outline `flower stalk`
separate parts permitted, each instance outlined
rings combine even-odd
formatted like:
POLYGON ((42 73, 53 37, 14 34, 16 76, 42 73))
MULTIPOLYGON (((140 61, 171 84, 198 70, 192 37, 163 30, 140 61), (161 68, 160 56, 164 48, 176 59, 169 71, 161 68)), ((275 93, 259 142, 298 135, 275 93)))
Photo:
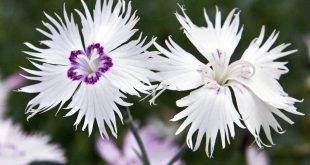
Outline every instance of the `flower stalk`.
POLYGON ((144 145, 138 132, 138 130, 134 124, 132 115, 131 114, 129 107, 126 107, 127 118, 126 123, 128 126, 130 130, 133 134, 133 135, 137 142, 141 152, 141 155, 137 155, 142 159, 144 165, 150 165, 150 164, 147 153, 146 152, 144 145))

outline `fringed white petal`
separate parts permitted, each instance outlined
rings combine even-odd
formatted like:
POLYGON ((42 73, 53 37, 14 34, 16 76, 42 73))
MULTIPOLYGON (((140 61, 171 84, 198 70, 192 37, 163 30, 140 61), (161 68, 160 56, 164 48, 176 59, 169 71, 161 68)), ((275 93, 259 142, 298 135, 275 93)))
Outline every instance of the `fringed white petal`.
POLYGON ((134 34, 138 30, 133 29, 139 19, 134 12, 132 15, 131 1, 127 4, 122 0, 117 1, 115 7, 113 4, 115 0, 103 0, 105 1, 97 0, 96 3, 95 8, 93 12, 93 17, 91 14, 87 6, 83 0, 82 1, 84 8, 85 14, 77 10, 76 10, 80 16, 82 21, 82 25, 83 27, 82 31, 85 43, 86 46, 95 43, 100 43, 104 48, 107 53, 118 47, 129 40, 134 34))
POLYGON ((204 64, 197 60, 194 56, 187 52, 178 45, 170 38, 165 42, 169 50, 164 49, 164 48, 157 44, 155 44, 156 48, 163 54, 168 58, 160 56, 154 57, 152 66, 156 70, 161 72, 157 73, 162 77, 161 85, 167 86, 167 89, 180 91, 193 89, 203 85, 203 80, 200 69, 204 64))
POLYGON ((216 7, 216 12, 215 25, 211 22, 206 12, 205 13, 205 18, 207 23, 207 27, 198 27, 197 25, 193 24, 189 17, 185 14, 185 9, 181 8, 184 16, 181 15, 176 12, 176 16, 183 28, 186 35, 189 39, 195 46, 205 57, 210 62, 214 61, 213 60, 212 54, 218 50, 226 54, 229 59, 237 46, 240 40, 243 29, 243 26, 239 31, 239 12, 236 13, 236 9, 232 10, 227 17, 224 23, 222 25, 221 18, 221 13, 216 7))
POLYGON ((106 129, 106 124, 114 137, 117 137, 117 129, 115 112, 122 122, 123 118, 120 110, 117 106, 116 103, 122 106, 129 106, 132 104, 124 102, 121 98, 125 98, 125 96, 107 80, 105 78, 101 78, 97 83, 92 85, 88 85, 82 82, 79 88, 74 95, 70 104, 68 105, 67 109, 71 109, 66 116, 70 116, 78 112, 78 115, 75 124, 73 125, 78 126, 81 122, 84 117, 84 123, 82 128, 83 132, 87 126, 89 135, 90 135, 93 129, 93 125, 96 120, 101 135, 106 138, 110 138, 106 129))
POLYGON ((283 62, 275 62, 274 60, 292 53, 296 51, 294 50, 292 51, 282 52, 288 45, 283 44, 270 50, 271 46, 275 41, 278 35, 278 33, 273 32, 264 44, 262 44, 264 36, 265 31, 263 26, 260 34, 258 38, 254 39, 247 50, 244 53, 241 60, 250 62, 255 68, 255 74, 250 78, 242 78, 238 80, 238 81, 246 86, 250 89, 261 99, 272 106, 279 109, 283 109, 291 113, 302 115, 302 113, 296 111, 295 103, 300 101, 296 99, 289 96, 283 89, 278 80, 282 74, 287 73, 288 69, 283 62))
POLYGON ((24 43, 35 52, 25 51, 23 52, 33 57, 35 60, 51 64, 66 65, 70 65, 69 57, 72 50, 83 50, 83 47, 78 27, 74 21, 72 13, 70 19, 69 18, 66 11, 64 6, 64 22, 62 18, 56 14, 57 20, 47 14, 45 14, 49 22, 43 22, 43 25, 47 28, 49 32, 45 31, 41 29, 36 29, 41 33, 49 39, 39 42, 49 48, 39 48, 29 43, 24 43))
POLYGON ((298 112, 295 106, 293 105, 297 102, 301 102, 301 101, 291 97, 285 92, 284 93, 283 89, 279 83, 274 79, 267 76, 262 72, 257 69, 253 77, 249 79, 243 79, 242 81, 238 81, 242 84, 243 84, 250 89, 261 99, 270 105, 276 107, 274 108, 282 109, 294 114, 301 115, 303 114, 299 112, 298 112))
POLYGON ((254 39, 250 45, 243 54, 241 59, 244 60, 248 61, 252 63, 259 69, 260 69, 266 73, 266 76, 271 77, 275 79, 279 79, 281 75, 286 73, 290 70, 285 66, 287 62, 280 62, 274 61, 280 58, 291 54, 296 52, 297 50, 284 51, 284 49, 288 47, 291 44, 282 44, 276 47, 271 49, 272 46, 275 42, 279 34, 279 32, 273 31, 273 32, 265 42, 263 43, 265 32, 265 27, 263 26, 260 33, 259 37, 254 39))
POLYGON ((233 104, 232 99, 231 93, 228 87, 217 87, 219 88, 202 87, 189 95, 177 101, 177 106, 182 107, 187 106, 187 108, 173 117, 172 121, 177 121, 183 118, 187 117, 177 131, 177 134, 183 131, 187 126, 191 124, 190 128, 187 134, 187 143, 189 147, 194 150, 198 149, 201 143, 202 139, 205 134, 206 137, 206 145, 205 149, 207 156, 212 157, 217 136, 218 132, 220 133, 222 143, 222 147, 225 148, 226 142, 230 143, 230 137, 235 137, 234 123, 243 129, 243 126, 240 121, 240 117, 233 104), (198 132, 195 144, 193 146, 193 141, 192 139, 195 132, 198 132))
POLYGON ((274 145, 271 134, 270 127, 278 133, 282 133, 284 132, 274 116, 274 114, 289 123, 293 125, 293 121, 286 116, 278 109, 266 103, 259 98, 251 91, 246 87, 240 84, 232 83, 232 87, 236 98, 238 108, 241 115, 246 126, 251 133, 254 137, 259 147, 266 146, 271 146, 263 143, 260 136, 261 128, 263 129, 265 134, 271 145, 274 145))
POLYGON ((155 40, 155 38, 150 41, 150 42, 145 44, 146 38, 142 40, 141 35, 138 39, 127 43, 123 45, 108 54, 113 58, 113 67, 104 75, 114 86, 118 88, 123 92, 132 95, 140 96, 138 92, 148 94, 156 87, 151 84, 150 80, 159 80, 160 78, 159 76, 150 70, 149 64, 152 56, 158 55, 156 52, 150 52, 146 50, 152 45, 155 40))
POLYGON ((29 114, 28 118, 30 118, 36 114, 45 112, 55 107, 60 104, 59 109, 63 108, 62 107, 72 96, 79 84, 79 82, 68 79, 67 75, 67 71, 68 67, 66 66, 54 65, 46 64, 40 65, 33 62, 31 63, 36 66, 40 71, 38 71, 27 69, 23 69, 27 72, 33 76, 25 76, 27 79, 32 80, 39 81, 39 83, 24 87, 18 90, 19 91, 27 93, 40 93, 28 103, 26 113, 29 114))
POLYGON ((66 160, 64 152, 58 145, 50 143, 50 137, 48 136, 37 134, 27 135, 23 133, 19 125, 15 125, 9 120, 0 120, 0 144, 1 148, 0 153, 0 160, 1 164, 12 165, 24 165, 29 164, 33 162, 41 162, 39 161, 48 162, 58 163, 65 164, 66 160))

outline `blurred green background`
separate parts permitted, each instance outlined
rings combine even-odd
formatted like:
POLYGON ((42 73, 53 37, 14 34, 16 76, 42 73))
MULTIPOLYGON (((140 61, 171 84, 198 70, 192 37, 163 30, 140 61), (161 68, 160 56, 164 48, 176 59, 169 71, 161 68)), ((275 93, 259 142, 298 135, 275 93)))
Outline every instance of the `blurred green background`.
MULTIPOLYGON (((180 11, 177 4, 185 5, 188 14, 195 24, 205 25, 202 8, 206 8, 210 18, 214 18, 216 4, 224 17, 234 8, 240 8, 241 12, 241 24, 244 24, 244 30, 241 41, 233 57, 238 59, 254 37, 258 36, 262 25, 266 25, 268 36, 274 28, 281 31, 276 44, 286 42, 293 43, 288 49, 298 49, 298 52, 281 60, 288 60, 290 72, 281 78, 281 83, 290 95, 299 99, 304 99, 304 103, 296 104, 300 111, 308 115, 310 108, 310 87, 306 84, 306 80, 310 75, 310 65, 308 61, 306 46, 303 41, 306 34, 310 32, 310 1, 306 0, 225 0, 221 1, 215 0, 132 0, 133 8, 137 9, 140 20, 137 26, 146 36, 158 36, 157 42, 162 44, 169 35, 186 50, 198 55, 198 53, 180 30, 180 26, 173 13, 180 11)), ((51 15, 55 12, 62 15, 63 3, 66 3, 67 11, 73 11, 73 9, 83 9, 79 0, 54 0, 50 1, 34 0, 0 0, 0 71, 3 78, 18 71, 20 66, 32 68, 22 51, 28 49, 22 44, 26 41, 38 45, 38 41, 45 38, 34 29, 38 27, 43 28, 41 21, 46 20, 43 14, 43 10, 51 15)), ((75 117, 62 118, 67 110, 61 110, 55 118, 56 109, 37 116, 27 122, 24 112, 27 103, 34 95, 18 93, 12 93, 9 102, 8 116, 13 118, 17 122, 22 123, 25 129, 32 132, 38 131, 51 135, 53 142, 60 143, 66 151, 68 163, 72 165, 105 164, 97 155, 95 149, 95 140, 98 134, 97 128, 89 138, 86 132, 82 132, 80 127, 75 131, 73 125, 75 117)), ((272 164, 290 165, 295 164, 310 165, 310 116, 295 116, 288 114, 296 122, 293 126, 278 120, 286 131, 284 135, 273 134, 274 141, 277 145, 271 148, 266 148, 272 164)), ((215 164, 246 164, 243 150, 244 142, 247 136, 247 131, 237 128, 237 134, 231 145, 224 150, 217 144, 214 154, 214 158, 210 159, 205 156, 203 145, 197 152, 187 152, 184 156, 185 162, 190 165, 215 164)), ((139 98, 132 97, 128 99, 136 104, 131 108, 134 119, 139 119, 143 123, 147 123, 150 116, 155 116, 170 124, 168 120, 182 108, 175 107, 175 101, 190 92, 173 92, 167 91, 157 101, 157 106, 150 107, 147 101, 139 102, 139 98)), ((122 135, 127 128, 118 122, 119 134, 118 143, 121 144, 122 135)), ((178 142, 181 146, 184 141, 184 133, 179 135, 178 142)), ((91 9, 94 5, 96 0, 86 0, 91 9)), ((254 140, 250 136, 249 143, 254 140)), ((77 23, 79 17, 75 14, 77 23)))

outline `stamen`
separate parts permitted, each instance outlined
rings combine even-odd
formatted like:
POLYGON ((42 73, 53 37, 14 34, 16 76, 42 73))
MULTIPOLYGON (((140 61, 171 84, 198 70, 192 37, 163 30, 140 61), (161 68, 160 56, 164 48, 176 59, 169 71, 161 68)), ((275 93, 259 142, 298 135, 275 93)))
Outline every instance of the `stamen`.
POLYGON ((157 105, 155 102, 155 100, 169 87, 165 84, 162 84, 162 88, 163 87, 156 95, 156 89, 155 92, 152 93, 152 97, 153 95, 152 99, 149 100, 150 105, 157 105))
POLYGON ((247 79, 249 79, 253 76, 254 76, 256 71, 255 66, 251 63, 247 61, 240 60, 233 63, 229 66, 228 72, 231 78, 232 76, 230 75, 233 75, 247 79))
POLYGON ((201 77, 203 81, 205 84, 209 83, 213 81, 215 81, 215 75, 216 73, 214 71, 214 67, 216 64, 216 63, 214 60, 213 62, 209 62, 208 64, 200 66, 200 68, 196 71, 200 73, 201 73, 201 77))
MULTIPOLYGON (((152 92, 141 99, 139 100, 140 102, 143 101, 151 96, 153 96, 154 97, 156 93, 156 89, 153 89, 151 90, 152 92)), ((156 88, 156 87, 155 86, 155 88, 156 88)))
POLYGON ((229 58, 226 54, 226 53, 218 49, 217 49, 210 55, 212 55, 213 61, 205 65, 200 66, 197 70, 197 72, 201 73, 201 76, 204 83, 209 85, 215 83, 220 86, 225 86, 225 85, 228 80, 242 78, 246 79, 250 79, 254 74, 255 76, 255 66, 251 63, 247 61, 239 60, 229 65, 229 58))

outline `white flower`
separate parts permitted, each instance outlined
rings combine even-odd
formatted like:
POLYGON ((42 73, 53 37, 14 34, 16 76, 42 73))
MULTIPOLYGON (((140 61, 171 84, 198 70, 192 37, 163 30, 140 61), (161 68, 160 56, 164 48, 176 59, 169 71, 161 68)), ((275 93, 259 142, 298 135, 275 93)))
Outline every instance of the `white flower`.
MULTIPOLYGON (((230 59, 239 42, 243 28, 239 29, 239 13, 235 9, 231 11, 222 25, 221 12, 217 9, 214 25, 210 20, 205 11, 205 18, 207 23, 207 27, 199 27, 192 23, 182 8, 184 16, 176 13, 176 16, 188 38, 208 62, 206 64, 198 60, 191 54, 187 52, 179 46, 170 38, 166 43, 169 50, 165 49, 159 45, 155 44, 158 49, 166 57, 158 56, 154 63, 154 68, 158 70, 163 79, 158 89, 166 90, 165 89, 181 91, 196 89, 187 96, 177 101, 177 106, 187 108, 175 116, 171 121, 176 121, 186 118, 182 125, 177 129, 177 134, 183 131, 186 127, 190 125, 187 135, 187 144, 192 150, 197 150, 201 143, 203 137, 206 136, 206 145, 205 149, 207 156, 212 156, 218 132, 219 132, 221 139, 223 149, 228 141, 230 144, 230 137, 235 137, 234 123, 244 129, 241 119, 252 134, 260 147, 262 143, 260 136, 261 128, 263 128, 264 132, 271 144, 273 144, 271 136, 270 127, 274 129, 276 132, 281 133, 282 129, 274 117, 273 113, 291 124, 293 123, 290 119, 286 117, 280 109, 284 110, 291 113, 301 115, 296 109, 293 104, 299 101, 289 96, 284 91, 278 81, 281 75, 288 72, 288 68, 285 66, 286 62, 277 62, 276 59, 291 54, 297 50, 283 51, 290 44, 283 44, 271 49, 279 33, 273 32, 269 38, 263 43, 264 35, 265 31, 263 27, 258 38, 255 38, 239 60, 230 63, 230 59), (233 105, 232 90, 236 98, 237 106, 233 105), (196 142, 193 145, 193 135, 197 132, 196 142)), ((150 101, 153 103, 158 94, 150 101)))
POLYGON ((24 165, 32 163, 30 162, 44 161, 64 164, 66 162, 66 158, 64 156, 64 150, 60 149, 58 145, 48 143, 50 142, 50 137, 37 134, 27 135, 22 132, 19 125, 13 125, 10 120, 0 120, 0 160, 1 164, 12 165, 24 165))
POLYGON ((31 118, 35 114, 45 112, 59 105, 60 110, 65 103, 72 99, 66 109, 70 109, 66 116, 70 116, 78 112, 77 121, 73 124, 77 126, 84 117, 83 131, 87 126, 90 135, 93 128, 93 123, 96 121, 102 136, 109 137, 105 126, 106 124, 115 138, 117 133, 116 122, 116 114, 122 120, 122 115, 117 105, 128 106, 132 104, 124 102, 122 98, 126 98, 125 94, 140 96, 139 92, 148 94, 148 91, 154 88, 149 81, 157 78, 155 74, 147 68, 149 58, 157 53, 147 51, 155 39, 150 42, 145 44, 146 38, 142 39, 141 34, 138 40, 128 41, 138 30, 133 29, 139 18, 132 14, 131 3, 125 4, 125 1, 119 1, 114 5, 113 0, 97 1, 92 15, 83 0, 81 0, 86 14, 76 10, 81 19, 82 28, 80 37, 80 30, 73 18, 72 13, 70 19, 64 8, 64 19, 61 19, 56 13, 56 19, 46 14, 45 14, 50 23, 44 21, 43 24, 49 31, 37 30, 46 36, 49 39, 39 42, 47 47, 45 48, 38 48, 29 43, 25 44, 30 48, 36 52, 24 52, 32 57, 31 62, 38 70, 23 69, 34 76, 24 76, 31 80, 39 81, 39 83, 19 89, 20 91, 28 93, 38 93, 38 95, 30 101, 27 107, 27 112, 31 118), (39 64, 32 61, 37 61, 44 64, 39 64))

